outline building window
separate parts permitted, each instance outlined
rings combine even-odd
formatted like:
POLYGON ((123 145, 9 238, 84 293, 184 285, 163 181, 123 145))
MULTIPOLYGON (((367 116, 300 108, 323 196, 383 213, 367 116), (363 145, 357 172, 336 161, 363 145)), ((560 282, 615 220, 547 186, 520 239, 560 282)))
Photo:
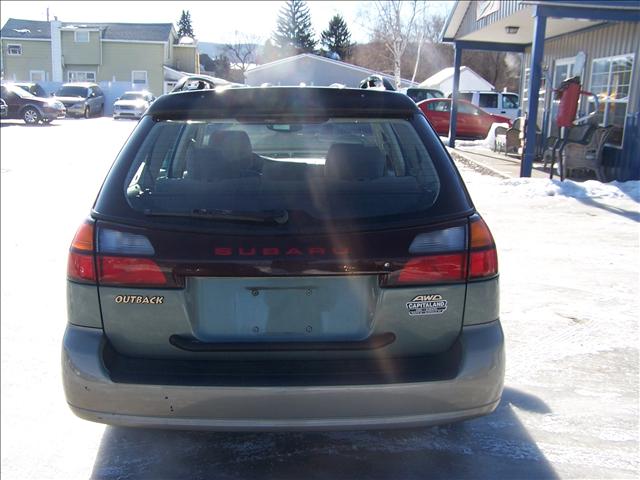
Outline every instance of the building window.
POLYGON ((68 82, 96 82, 96 76, 95 72, 87 71, 68 71, 68 82))
MULTIPOLYGON (((558 89, 563 81, 574 76, 575 61, 576 57, 575 56, 566 58, 556 59, 554 65, 552 82, 554 91, 558 89)), ((560 101, 555 94, 551 95, 547 135, 557 137, 561 134, 559 128, 557 125, 557 117, 560 101)), ((578 117, 584 116, 583 110, 579 110, 578 117)), ((586 79, 581 78, 581 82, 584 86, 586 79)), ((581 102, 582 98, 578 100, 581 102)))
POLYGON ((45 82, 45 72, 40 70, 31 70, 30 73, 30 81, 33 82, 45 82))
POLYGON ((89 31, 77 30, 78 31, 74 31, 74 41, 77 43, 89 43, 90 39, 90 33, 89 31))
POLYGON ((132 71, 132 84, 137 85, 146 85, 147 83, 147 71, 132 71))
POLYGON ((22 45, 18 44, 8 44, 7 47, 7 55, 13 56, 17 56, 22 55, 22 45))
MULTIPOLYGON (((537 118, 536 123, 539 130, 542 126, 545 107, 547 87, 546 75, 543 69, 540 83, 538 105, 538 111, 536 117, 537 118)), ((522 115, 527 115, 528 113, 529 89, 530 75, 530 69, 526 68, 523 75, 522 98, 522 115)))
MULTIPOLYGON (((633 53, 611 57, 594 59, 592 63, 590 86, 589 90, 598 97, 598 122, 603 126, 614 125, 614 132, 609 141, 610 145, 621 146, 622 144, 631 84, 634 58, 633 53)), ((589 102, 589 112, 595 111, 595 101, 591 98, 589 102)))

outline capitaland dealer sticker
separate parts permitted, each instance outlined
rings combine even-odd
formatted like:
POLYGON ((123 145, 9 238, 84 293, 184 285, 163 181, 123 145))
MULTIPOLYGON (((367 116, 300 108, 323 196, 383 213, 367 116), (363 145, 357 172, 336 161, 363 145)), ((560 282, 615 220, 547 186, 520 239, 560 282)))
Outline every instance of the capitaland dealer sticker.
POLYGON ((441 314, 447 310, 447 301, 439 294, 430 294, 428 295, 419 295, 413 298, 414 299, 406 304, 410 316, 441 314))

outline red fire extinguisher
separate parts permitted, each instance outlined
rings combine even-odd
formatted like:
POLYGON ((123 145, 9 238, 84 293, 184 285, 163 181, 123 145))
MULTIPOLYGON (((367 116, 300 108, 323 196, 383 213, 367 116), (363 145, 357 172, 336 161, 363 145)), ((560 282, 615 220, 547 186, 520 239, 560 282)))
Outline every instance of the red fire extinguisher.
POLYGON ((557 113, 556 122, 558 127, 572 127, 577 112, 580 95, 593 95, 591 92, 581 91, 580 76, 576 76, 567 79, 562 82, 557 90, 554 90, 556 95, 555 98, 560 100, 560 102, 557 113))

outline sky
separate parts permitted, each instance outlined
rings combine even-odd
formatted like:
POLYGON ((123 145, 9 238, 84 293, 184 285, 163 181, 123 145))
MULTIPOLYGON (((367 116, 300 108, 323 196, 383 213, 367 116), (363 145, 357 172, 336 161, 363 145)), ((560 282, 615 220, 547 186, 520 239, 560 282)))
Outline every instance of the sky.
MULTIPOLYGON (((200 42, 232 43, 237 32, 253 35, 262 43, 269 37, 275 28, 279 9, 286 2, 280 1, 157 1, 151 2, 119 1, 86 1, 82 2, 70 1, 3 1, 0 16, 2 26, 10 18, 17 18, 35 20, 46 20, 47 6, 52 20, 55 14, 60 21, 152 23, 177 23, 183 9, 190 11, 195 35, 200 42)), ((363 12, 373 8, 372 2, 354 1, 308 1, 315 32, 318 38, 321 31, 327 28, 330 18, 338 12, 344 17, 351 32, 353 41, 362 43, 368 40, 368 32, 362 25, 363 12)), ((431 8, 447 10, 454 2, 432 2, 431 8)))

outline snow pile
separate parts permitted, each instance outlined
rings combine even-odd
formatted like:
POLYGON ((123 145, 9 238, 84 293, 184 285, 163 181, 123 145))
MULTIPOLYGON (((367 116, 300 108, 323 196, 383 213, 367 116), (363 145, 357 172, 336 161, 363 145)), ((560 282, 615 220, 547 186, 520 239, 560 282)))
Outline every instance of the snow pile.
MULTIPOLYGON (((488 148, 493 150, 495 143, 495 131, 497 127, 504 127, 508 129, 509 125, 506 123, 493 123, 485 139, 473 140, 462 140, 456 139, 456 147, 477 147, 488 148)), ((444 137, 440 136, 442 142, 448 145, 449 137, 444 137)))
POLYGON ((500 181, 500 185, 506 187, 516 187, 513 192, 525 197, 548 196, 562 196, 574 198, 618 198, 629 197, 635 201, 640 202, 640 181, 635 181, 602 183, 595 180, 590 180, 583 182, 576 182, 569 180, 562 182, 558 180, 531 178, 514 178, 500 181))

